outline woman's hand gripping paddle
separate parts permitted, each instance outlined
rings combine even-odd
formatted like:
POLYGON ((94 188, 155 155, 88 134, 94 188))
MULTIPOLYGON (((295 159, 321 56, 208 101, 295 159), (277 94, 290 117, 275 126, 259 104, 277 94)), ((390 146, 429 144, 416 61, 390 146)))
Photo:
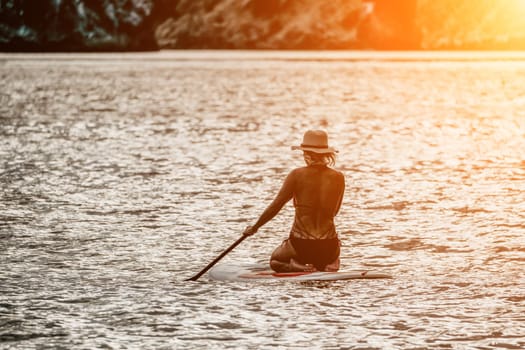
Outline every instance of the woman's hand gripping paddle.
POLYGON ((242 236, 223 252, 209 264, 202 270, 198 273, 192 277, 188 279, 185 280, 188 281, 195 281, 200 277, 212 267, 220 260, 231 251, 238 245, 246 238, 256 232, 250 227, 248 227, 244 232, 242 236))

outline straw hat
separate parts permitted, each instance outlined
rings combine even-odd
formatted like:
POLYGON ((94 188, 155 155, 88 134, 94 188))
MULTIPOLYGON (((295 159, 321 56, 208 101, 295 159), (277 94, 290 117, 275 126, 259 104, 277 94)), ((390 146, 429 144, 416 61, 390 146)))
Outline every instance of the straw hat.
POLYGON ((299 146, 291 146, 292 150, 300 150, 313 152, 318 153, 334 153, 338 151, 332 147, 328 147, 328 136, 326 132, 321 130, 307 130, 304 135, 302 144, 299 146))

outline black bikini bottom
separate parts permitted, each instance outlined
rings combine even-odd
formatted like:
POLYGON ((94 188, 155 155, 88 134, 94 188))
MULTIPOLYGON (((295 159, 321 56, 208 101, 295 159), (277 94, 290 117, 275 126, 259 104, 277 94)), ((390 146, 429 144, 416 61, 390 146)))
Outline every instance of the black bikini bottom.
POLYGON ((297 254, 297 261, 302 264, 312 264, 318 271, 323 271, 327 265, 335 261, 339 257, 340 251, 340 242, 338 238, 326 239, 305 239, 290 237, 289 240, 297 254))

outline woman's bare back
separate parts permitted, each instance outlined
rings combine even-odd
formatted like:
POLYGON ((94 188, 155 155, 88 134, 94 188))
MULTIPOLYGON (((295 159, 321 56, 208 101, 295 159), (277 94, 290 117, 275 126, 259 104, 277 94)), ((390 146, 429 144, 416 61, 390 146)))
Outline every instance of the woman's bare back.
POLYGON ((291 233, 291 236, 298 238, 311 239, 324 239, 337 237, 333 220, 339 210, 344 192, 345 183, 343 174, 328 167, 320 165, 321 166, 311 166, 295 169, 292 173, 294 185, 293 195, 295 210, 295 218, 291 233))

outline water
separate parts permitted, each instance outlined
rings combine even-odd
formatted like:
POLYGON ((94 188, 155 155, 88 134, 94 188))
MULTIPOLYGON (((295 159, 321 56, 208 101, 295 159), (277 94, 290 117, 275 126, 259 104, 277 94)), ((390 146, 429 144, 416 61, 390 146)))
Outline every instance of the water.
MULTIPOLYGON (((506 55, 378 53, 255 53, 206 51, 111 55, 0 55, 0 132, 0 349, 64 348, 289 349, 297 348, 350 349, 525 349, 525 156, 525 59, 506 55), (211 281, 206 275, 196 282, 184 282, 237 239, 246 225, 253 223, 278 190, 286 173, 302 164, 301 154, 290 150, 310 127, 329 130, 332 144, 340 149, 337 167, 345 173, 347 185, 344 203, 336 223, 343 241, 342 269, 366 268, 391 273, 396 279, 324 283, 230 283, 211 281)), ((274 220, 224 258, 224 262, 264 262, 289 231, 294 211, 289 204, 274 220)))

